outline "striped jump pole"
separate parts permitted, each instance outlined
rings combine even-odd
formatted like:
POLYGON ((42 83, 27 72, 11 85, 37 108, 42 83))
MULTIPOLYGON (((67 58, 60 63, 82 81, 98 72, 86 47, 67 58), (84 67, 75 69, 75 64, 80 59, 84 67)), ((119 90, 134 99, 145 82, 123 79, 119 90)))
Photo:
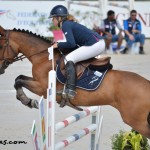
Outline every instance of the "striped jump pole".
POLYGON ((56 123, 55 130, 58 131, 68 126, 68 125, 72 125, 71 124, 80 120, 83 118, 84 118, 92 114, 97 112, 98 108, 98 106, 93 106, 95 107, 91 107, 87 108, 83 111, 77 114, 75 114, 71 116, 60 122, 56 123))
POLYGON ((62 141, 57 143, 55 146, 55 150, 61 150, 61 149, 66 147, 70 144, 80 139, 90 133, 96 130, 97 126, 96 124, 92 124, 90 125, 82 130, 81 130, 69 137, 64 140, 62 140, 62 141))

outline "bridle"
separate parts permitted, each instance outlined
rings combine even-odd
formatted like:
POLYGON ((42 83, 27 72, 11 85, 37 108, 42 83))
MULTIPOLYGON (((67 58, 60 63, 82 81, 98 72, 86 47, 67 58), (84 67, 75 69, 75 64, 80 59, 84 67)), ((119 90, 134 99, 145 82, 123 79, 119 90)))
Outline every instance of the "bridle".
MULTIPOLYGON (((14 62, 21 60, 22 62, 23 59, 32 57, 32 56, 40 54, 44 52, 45 52, 49 51, 46 49, 34 54, 32 54, 29 56, 24 56, 24 54, 23 54, 19 56, 18 55, 17 57, 18 53, 16 53, 13 49, 11 45, 9 45, 9 30, 6 30, 6 34, 4 36, 3 34, 0 40, 5 40, 6 41, 4 45, 3 46, 3 57, 1 58, 0 59, 2 61, 4 61, 3 66, 1 67, 6 68, 10 65, 8 64, 12 64, 14 62), (5 51, 9 51, 7 50, 11 50, 14 55, 13 59, 9 58, 4 58, 4 56, 5 51)), ((55 43, 50 44, 52 45, 55 43)))
POLYGON ((17 55, 17 54, 13 49, 11 46, 10 44, 9 46, 9 30, 7 30, 5 35, 3 35, 1 36, 1 40, 5 40, 6 41, 4 45, 2 46, 3 50, 3 54, 1 59, 0 57, 0 60, 4 61, 2 66, 4 69, 8 67, 9 65, 10 64, 14 62, 17 55), (5 58, 4 56, 5 52, 9 50, 10 49, 14 55, 15 56, 13 60, 12 60, 9 58, 5 58))

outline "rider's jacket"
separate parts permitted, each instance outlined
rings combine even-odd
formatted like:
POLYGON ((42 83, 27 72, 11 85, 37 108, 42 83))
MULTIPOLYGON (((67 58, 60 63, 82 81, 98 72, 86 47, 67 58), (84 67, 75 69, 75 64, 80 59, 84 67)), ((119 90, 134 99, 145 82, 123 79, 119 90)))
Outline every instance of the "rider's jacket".
POLYGON ((68 49, 72 49, 78 46, 80 47, 81 46, 90 46, 94 44, 99 41, 99 40, 103 38, 97 33, 80 24, 76 22, 65 20, 62 24, 62 30, 66 38, 66 42, 59 42, 58 44, 58 48, 62 48, 63 49, 67 48, 68 49))

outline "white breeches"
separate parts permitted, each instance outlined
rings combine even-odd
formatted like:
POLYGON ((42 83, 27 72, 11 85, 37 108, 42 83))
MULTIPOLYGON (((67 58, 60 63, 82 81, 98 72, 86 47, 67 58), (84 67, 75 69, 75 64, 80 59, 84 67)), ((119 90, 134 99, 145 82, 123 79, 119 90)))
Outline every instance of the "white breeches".
POLYGON ((101 54, 105 49, 105 42, 102 38, 101 40, 91 46, 82 46, 73 51, 66 56, 65 65, 67 62, 68 61, 73 61, 75 63, 85 60, 89 59, 93 57, 95 57, 101 54))

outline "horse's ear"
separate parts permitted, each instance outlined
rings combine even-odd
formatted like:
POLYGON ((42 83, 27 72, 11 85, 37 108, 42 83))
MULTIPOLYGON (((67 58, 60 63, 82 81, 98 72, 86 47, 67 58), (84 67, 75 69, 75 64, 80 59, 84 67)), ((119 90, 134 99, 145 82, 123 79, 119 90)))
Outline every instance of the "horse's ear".
POLYGON ((1 26, 0 27, 0 35, 4 36, 6 34, 6 30, 1 26))

